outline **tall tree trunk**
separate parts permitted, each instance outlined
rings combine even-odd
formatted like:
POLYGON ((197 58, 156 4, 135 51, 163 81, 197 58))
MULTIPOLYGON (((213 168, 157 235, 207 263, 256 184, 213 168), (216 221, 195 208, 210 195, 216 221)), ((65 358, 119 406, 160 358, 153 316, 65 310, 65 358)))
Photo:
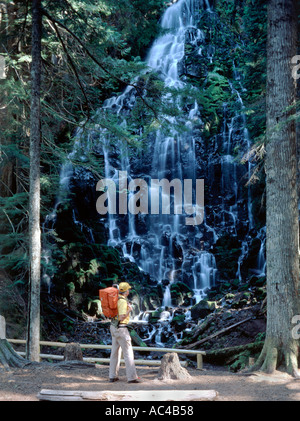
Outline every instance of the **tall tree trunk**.
POLYGON ((40 221, 40 140, 41 136, 40 129, 40 98, 41 76, 41 47, 42 21, 41 0, 32 0, 32 56, 31 79, 31 120, 30 143, 30 187, 29 210, 29 249, 30 271, 29 305, 28 318, 27 341, 27 358, 32 361, 39 361, 40 319, 40 276, 41 270, 40 266, 41 260, 41 244, 40 221))
POLYGON ((291 59, 297 52, 297 0, 270 0, 268 7, 267 79, 267 131, 266 160, 266 177, 267 239, 266 247, 267 265, 267 319, 266 340, 261 354, 254 368, 271 373, 281 364, 285 364, 286 371, 291 374, 297 376, 298 372, 298 341, 293 338, 292 331, 293 327, 292 320, 293 316, 300 314, 299 307, 299 239, 298 216, 297 179, 297 161, 295 115, 296 83, 292 76, 291 59))

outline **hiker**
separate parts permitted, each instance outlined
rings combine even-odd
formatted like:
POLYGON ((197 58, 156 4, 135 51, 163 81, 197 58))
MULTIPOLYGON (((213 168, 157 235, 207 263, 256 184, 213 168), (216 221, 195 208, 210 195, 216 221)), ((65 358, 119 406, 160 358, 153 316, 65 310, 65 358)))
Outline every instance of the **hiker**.
POLYGON ((120 364, 121 350, 122 350, 125 362, 126 374, 128 383, 138 383, 141 381, 137 375, 134 360, 134 355, 132 347, 131 339, 127 325, 128 325, 132 308, 127 299, 131 286, 126 282, 121 282, 119 285, 118 310, 118 314, 113 320, 112 318, 110 329, 112 337, 112 346, 110 359, 109 376, 109 381, 114 382, 118 380, 118 375, 120 364))

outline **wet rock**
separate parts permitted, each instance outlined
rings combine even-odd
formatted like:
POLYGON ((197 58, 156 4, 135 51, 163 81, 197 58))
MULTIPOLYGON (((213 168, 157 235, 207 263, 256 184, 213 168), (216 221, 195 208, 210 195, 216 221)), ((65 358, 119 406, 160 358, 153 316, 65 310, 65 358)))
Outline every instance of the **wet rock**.
POLYGON ((187 323, 185 320, 185 315, 183 314, 178 314, 174 316, 171 322, 171 326, 174 327, 174 328, 176 332, 180 332, 184 330, 186 328, 187 324, 187 323))
POLYGON ((212 301, 201 300, 200 302, 195 305, 191 308, 191 315, 192 319, 203 319, 216 309, 216 302, 212 301))

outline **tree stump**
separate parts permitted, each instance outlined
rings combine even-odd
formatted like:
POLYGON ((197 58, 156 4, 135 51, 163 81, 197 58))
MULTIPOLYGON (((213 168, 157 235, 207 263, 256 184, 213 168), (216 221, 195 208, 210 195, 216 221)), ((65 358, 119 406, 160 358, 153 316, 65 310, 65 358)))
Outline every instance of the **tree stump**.
POLYGON ((158 379, 161 380, 182 380, 187 379, 191 377, 187 370, 180 365, 179 359, 177 353, 166 353, 162 359, 160 368, 158 374, 158 379))
POLYGON ((83 358, 82 351, 79 344, 77 343, 68 343, 65 348, 64 351, 64 361, 83 361, 83 358))

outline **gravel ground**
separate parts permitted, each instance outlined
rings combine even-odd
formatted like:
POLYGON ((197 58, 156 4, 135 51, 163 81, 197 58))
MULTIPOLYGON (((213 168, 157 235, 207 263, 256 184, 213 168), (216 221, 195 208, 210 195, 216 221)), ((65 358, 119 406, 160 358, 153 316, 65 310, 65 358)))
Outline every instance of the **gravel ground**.
POLYGON ((77 390, 91 391, 160 390, 205 390, 212 389, 218 392, 217 401, 296 401, 300 400, 300 382, 286 374, 277 371, 274 375, 267 375, 260 373, 249 375, 236 374, 220 369, 209 367, 201 371, 194 369, 187 369, 191 377, 183 381, 175 380, 161 381, 157 379, 158 368, 148 367, 137 367, 138 375, 142 378, 143 382, 139 384, 128 384, 126 380, 125 369, 121 366, 119 381, 114 383, 108 383, 108 365, 99 365, 82 368, 67 368, 57 364, 38 364, 20 369, 5 370, 0 367, 0 401, 38 401, 37 394, 42 389, 77 390))

